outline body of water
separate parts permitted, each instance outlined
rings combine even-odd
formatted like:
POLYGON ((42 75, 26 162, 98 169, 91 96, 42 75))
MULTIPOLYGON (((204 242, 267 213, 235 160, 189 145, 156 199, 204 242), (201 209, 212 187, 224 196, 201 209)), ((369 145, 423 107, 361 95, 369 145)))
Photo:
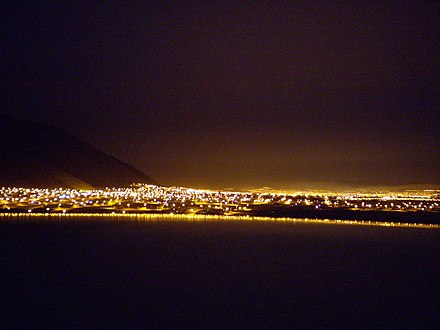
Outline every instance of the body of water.
POLYGON ((1 326, 6 328, 41 327, 76 328, 80 327, 103 328, 143 328, 150 327, 189 328, 238 327, 242 328, 341 327, 399 327, 432 328, 438 326, 440 279, 440 229, 433 227, 379 225, 372 223, 267 219, 258 220, 224 217, 78 215, 74 216, 39 215, 1 215, 0 220, 0 234, 1 326))

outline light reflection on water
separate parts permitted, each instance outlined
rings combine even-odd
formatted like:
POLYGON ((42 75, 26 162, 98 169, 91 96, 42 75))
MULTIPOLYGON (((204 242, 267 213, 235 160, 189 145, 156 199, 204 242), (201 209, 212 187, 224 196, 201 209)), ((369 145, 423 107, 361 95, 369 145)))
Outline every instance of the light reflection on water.
POLYGON ((76 221, 89 221, 93 220, 108 221, 152 222, 157 222, 162 221, 167 222, 171 221, 186 222, 211 222, 215 221, 222 222, 230 222, 234 221, 247 222, 279 222, 305 224, 347 225, 366 226, 391 227, 410 228, 422 228, 439 229, 440 225, 436 224, 407 223, 401 222, 389 222, 356 220, 345 220, 297 218, 286 218, 242 216, 206 215, 174 214, 144 214, 134 213, 130 214, 86 213, 64 213, 52 214, 6 213, 0 214, 0 221, 5 220, 15 220, 19 221, 34 220, 63 221, 75 220, 76 221))

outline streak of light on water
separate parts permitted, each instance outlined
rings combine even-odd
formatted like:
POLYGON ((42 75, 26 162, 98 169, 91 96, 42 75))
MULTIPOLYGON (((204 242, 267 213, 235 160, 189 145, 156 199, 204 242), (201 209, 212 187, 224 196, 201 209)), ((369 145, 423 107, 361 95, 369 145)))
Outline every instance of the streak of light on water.
POLYGON ((9 220, 25 221, 36 220, 61 221, 67 221, 71 220, 80 221, 103 220, 104 221, 123 221, 146 222, 171 221, 194 222, 205 222, 220 221, 229 222, 233 221, 254 222, 294 223, 303 224, 347 225, 364 226, 412 228, 440 229, 440 224, 434 224, 411 223, 399 222, 386 222, 376 221, 354 220, 315 219, 309 218, 266 217, 246 216, 235 216, 186 214, 146 214, 128 213, 124 214, 118 213, 52 213, 31 214, 27 213, 2 213, 0 216, 0 221, 9 220))

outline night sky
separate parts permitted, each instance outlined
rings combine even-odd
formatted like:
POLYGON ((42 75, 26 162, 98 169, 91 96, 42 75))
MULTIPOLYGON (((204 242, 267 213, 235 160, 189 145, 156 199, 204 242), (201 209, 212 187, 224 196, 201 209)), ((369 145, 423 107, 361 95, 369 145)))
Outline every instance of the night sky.
POLYGON ((324 1, 247 1, 213 2, 209 4, 156 1, 148 4, 129 2, 68 2, 47 4, 28 2, 18 3, 0 4, 1 48, 1 113, 52 125, 67 131, 145 172, 163 184, 209 188, 270 186, 281 188, 332 188, 423 183, 440 184, 440 2, 405 1, 387 2, 356 1, 334 4, 324 1))

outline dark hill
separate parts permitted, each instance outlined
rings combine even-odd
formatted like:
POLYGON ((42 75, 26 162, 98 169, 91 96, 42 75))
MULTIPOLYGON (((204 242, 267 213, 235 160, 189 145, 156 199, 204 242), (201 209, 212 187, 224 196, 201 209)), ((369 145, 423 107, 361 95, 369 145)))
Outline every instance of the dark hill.
POLYGON ((145 174, 129 165, 113 157, 106 154, 87 143, 59 129, 49 126, 30 122, 17 120, 0 114, 0 186, 43 187, 95 188, 104 187, 126 187, 135 182, 156 184, 154 180, 145 174))

